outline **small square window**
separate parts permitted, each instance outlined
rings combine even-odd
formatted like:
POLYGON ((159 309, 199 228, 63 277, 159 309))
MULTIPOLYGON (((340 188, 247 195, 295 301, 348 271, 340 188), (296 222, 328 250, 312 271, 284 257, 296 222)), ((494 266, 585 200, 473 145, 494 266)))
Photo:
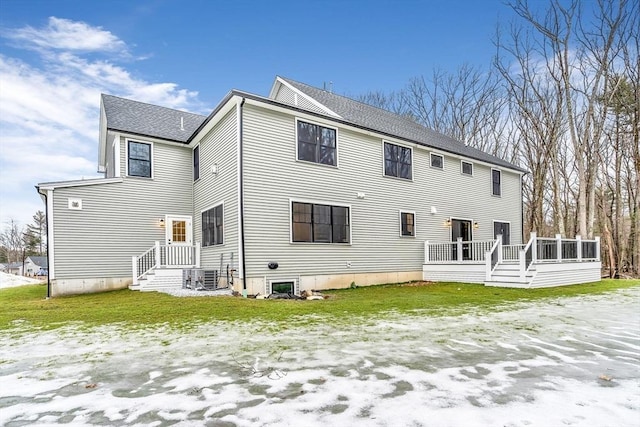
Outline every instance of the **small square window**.
POLYGON ((472 176, 473 174, 473 164, 469 162, 463 161, 461 161, 461 170, 462 174, 472 176))
POLYGON ((441 169, 443 169, 444 162, 443 160, 443 156, 438 154, 432 153, 430 155, 430 161, 431 167, 441 169))
POLYGON ((297 121, 297 158, 300 160, 333 166, 337 166, 337 144, 336 129, 326 127, 302 121, 297 121))
POLYGON ((411 237, 415 237, 415 214, 412 212, 400 212, 401 226, 401 236, 411 237))

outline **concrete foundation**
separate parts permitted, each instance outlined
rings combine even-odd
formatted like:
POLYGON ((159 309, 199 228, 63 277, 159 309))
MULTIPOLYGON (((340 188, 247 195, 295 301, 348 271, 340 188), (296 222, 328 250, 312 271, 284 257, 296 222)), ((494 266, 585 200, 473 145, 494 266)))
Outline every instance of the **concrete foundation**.
POLYGON ((51 280, 51 297, 66 295, 83 294, 109 291, 123 289, 127 288, 133 281, 131 277, 125 278, 102 278, 80 279, 64 279, 66 280, 55 279, 51 280))

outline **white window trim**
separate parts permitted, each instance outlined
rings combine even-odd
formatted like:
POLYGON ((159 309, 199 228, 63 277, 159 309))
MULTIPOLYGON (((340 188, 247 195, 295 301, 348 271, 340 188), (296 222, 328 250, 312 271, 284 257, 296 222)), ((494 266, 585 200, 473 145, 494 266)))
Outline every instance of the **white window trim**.
POLYGON ((444 155, 432 152, 430 152, 429 161, 429 166, 434 169, 440 170, 444 170, 444 155), (432 160, 434 156, 442 158, 441 159, 441 161, 442 167, 433 166, 433 164, 432 160))
POLYGON ((382 176, 386 178, 395 179, 400 180, 406 182, 414 182, 414 165, 415 161, 414 152, 414 147, 406 144, 403 144, 383 139, 381 144, 382 160, 382 176), (388 175, 386 173, 385 166, 385 154, 384 147, 385 143, 405 148, 409 148, 411 152, 411 177, 410 179, 388 175))
POLYGON ((113 146, 114 154, 114 177, 121 177, 122 173, 121 168, 121 160, 120 156, 121 152, 121 141, 120 134, 116 134, 114 138, 113 146))
POLYGON ((128 178, 145 179, 150 180, 154 179, 154 169, 155 165, 154 156, 154 144, 153 142, 136 139, 130 138, 125 138, 125 157, 126 163, 125 176, 130 177, 128 178), (129 142, 131 142, 150 145, 150 149, 151 177, 143 177, 131 175, 129 173, 129 142))
MULTIPOLYGON (((502 220, 498 220, 494 219, 493 221, 492 219, 492 235, 495 229, 495 223, 504 223, 509 224, 509 228, 510 236, 511 237, 512 222, 510 221, 502 220)), ((510 245, 512 244, 511 242, 510 245)))
POLYGON ((473 177, 474 175, 474 163, 469 161, 461 160, 460 163, 460 173, 465 176, 473 177), (465 163, 471 165, 471 174, 468 174, 464 172, 463 164, 465 163))
POLYGON ((268 283, 268 287, 269 288, 265 289, 265 294, 268 295, 272 293, 273 291, 273 284, 275 283, 288 282, 292 282, 293 284, 293 291, 295 295, 300 295, 300 289, 299 280, 296 278, 281 278, 277 279, 269 279, 267 283, 268 283))
POLYGON ((495 168, 491 168, 490 181, 490 186, 491 196, 494 197, 502 197, 503 189, 502 170, 495 168), (494 194, 493 189, 493 171, 498 171, 500 174, 500 194, 494 194))
POLYGON ((226 233, 226 223, 225 216, 224 201, 221 201, 201 210, 199 219, 200 221, 200 242, 204 242, 202 230, 202 213, 209 210, 213 209, 219 206, 222 206, 223 226, 223 236, 222 243, 205 246, 202 246, 203 249, 210 248, 220 247, 225 245, 226 233))
POLYGON ((352 233, 353 235, 352 206, 348 204, 306 199, 297 199, 289 198, 289 243, 296 245, 334 245, 351 246, 353 242, 352 233), (342 207, 347 207, 349 211, 349 243, 332 243, 310 242, 293 242, 293 220, 292 205, 294 202, 299 203, 315 204, 342 207))
POLYGON ((405 210, 399 210, 398 216, 399 220, 399 236, 402 238, 416 238, 417 234, 416 219, 416 213, 415 211, 405 210), (414 230, 413 235, 403 235, 402 232, 402 214, 405 213, 412 214, 414 223, 413 224, 414 230))
POLYGON ((295 120, 294 132, 295 154, 295 161, 305 164, 317 165, 323 167, 328 167, 330 168, 339 169, 340 162, 339 149, 339 132, 338 128, 319 122, 296 117, 295 120), (303 122, 315 125, 334 130, 336 135, 336 164, 332 165, 315 162, 304 160, 298 158, 298 122, 303 122))

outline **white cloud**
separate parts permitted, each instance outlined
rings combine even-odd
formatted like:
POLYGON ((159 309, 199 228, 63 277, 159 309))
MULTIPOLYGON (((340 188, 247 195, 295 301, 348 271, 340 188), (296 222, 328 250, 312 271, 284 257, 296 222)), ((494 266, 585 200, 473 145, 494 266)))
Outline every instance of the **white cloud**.
POLYGON ((106 51, 126 53, 128 50, 126 44, 116 36, 100 27, 93 27, 83 22, 77 22, 50 16, 47 27, 38 29, 29 26, 9 32, 3 36, 21 42, 32 48, 55 49, 92 52, 106 51))
POLYGON ((50 17, 48 25, 43 28, 27 27, 3 32, 2 37, 20 41, 21 48, 35 50, 40 56, 33 62, 0 54, 0 183, 0 225, 13 218, 24 224, 30 222, 35 209, 44 209, 34 187, 36 183, 96 177, 100 93, 107 93, 174 108, 202 112, 203 106, 197 99, 198 93, 179 88, 178 84, 169 82, 157 83, 134 77, 124 66, 113 59, 95 58, 95 54, 101 52, 128 51, 126 44, 108 31, 80 22, 50 17))

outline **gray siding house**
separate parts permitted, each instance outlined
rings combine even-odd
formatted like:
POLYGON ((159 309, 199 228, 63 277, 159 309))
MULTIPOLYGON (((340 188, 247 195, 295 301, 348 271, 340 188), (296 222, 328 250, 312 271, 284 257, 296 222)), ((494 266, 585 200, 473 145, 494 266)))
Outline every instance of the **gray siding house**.
POLYGON ((99 160, 100 179, 38 184, 37 189, 46 201, 49 239, 49 274, 52 296, 124 288, 147 290, 180 286, 200 269, 213 275, 217 287, 228 286, 246 294, 322 289, 426 279, 474 282, 505 286, 535 287, 540 262, 567 267, 569 258, 581 267, 568 272, 564 284, 597 280, 583 271, 599 268, 599 242, 551 240, 562 253, 548 253, 538 237, 523 242, 521 168, 389 112, 293 80, 277 77, 267 98, 233 89, 207 117, 107 95, 101 97, 99 160), (511 273, 509 265, 519 266, 511 273))

